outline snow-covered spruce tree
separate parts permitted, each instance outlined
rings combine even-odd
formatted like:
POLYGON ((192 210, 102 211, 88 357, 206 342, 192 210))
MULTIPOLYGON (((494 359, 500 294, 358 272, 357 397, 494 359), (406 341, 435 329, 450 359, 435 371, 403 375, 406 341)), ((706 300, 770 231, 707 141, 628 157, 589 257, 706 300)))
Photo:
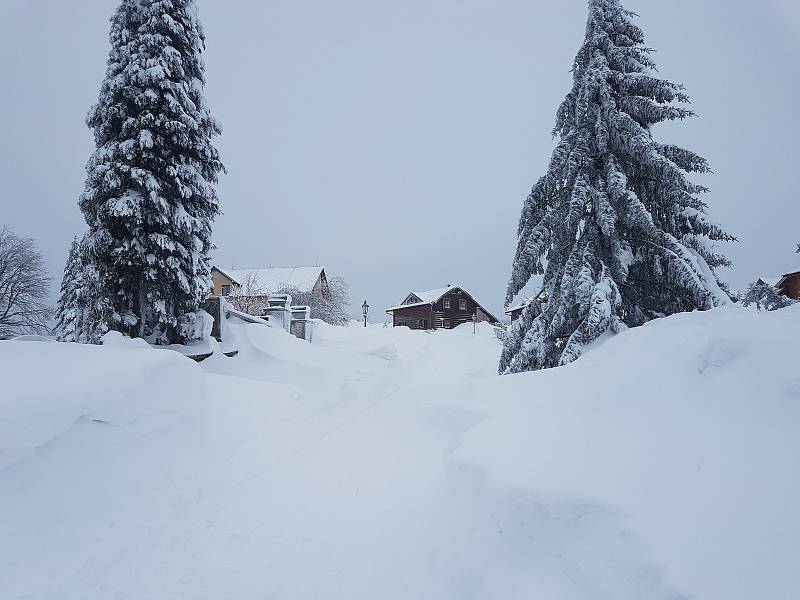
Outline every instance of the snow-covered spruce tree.
POLYGON ((80 327, 80 311, 78 297, 81 290, 81 279, 83 271, 80 254, 81 250, 80 244, 76 236, 71 245, 63 276, 55 314, 55 336, 59 341, 74 342, 78 339, 80 327))
POLYGON ((651 51, 644 44, 644 34, 618 0, 590 0, 586 38, 573 64, 574 85, 559 109, 553 135, 559 139, 546 174, 536 183, 523 206, 518 232, 518 245, 507 295, 508 305, 534 274, 545 274, 540 303, 531 303, 506 337, 499 372, 510 373, 560 366, 576 360, 586 346, 605 334, 677 312, 708 309, 731 301, 715 276, 714 268, 731 264, 708 245, 709 240, 734 240, 706 216, 706 206, 699 196, 707 190, 688 181, 686 174, 710 172, 707 161, 693 152, 654 140, 651 129, 657 123, 693 116, 683 87, 656 77, 651 51))
POLYGON ((79 202, 90 230, 85 238, 86 256, 95 273, 99 297, 94 304, 110 311, 107 326, 133 337, 146 337, 157 343, 186 342, 198 310, 211 288, 209 257, 212 223, 219 211, 215 185, 223 166, 210 139, 221 132, 204 99, 204 36, 193 0, 123 0, 112 18, 108 66, 97 104, 91 109, 86 122, 93 129, 97 148, 88 163, 86 189, 79 202))

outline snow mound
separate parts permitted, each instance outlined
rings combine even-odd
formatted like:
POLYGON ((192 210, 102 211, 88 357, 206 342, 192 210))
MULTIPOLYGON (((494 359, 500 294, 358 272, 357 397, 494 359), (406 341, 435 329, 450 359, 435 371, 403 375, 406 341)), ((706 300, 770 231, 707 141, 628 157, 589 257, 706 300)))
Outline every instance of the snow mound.
POLYGON ((78 423, 85 422, 103 425, 125 426, 146 415, 150 418, 164 418, 170 413, 186 411, 187 397, 201 402, 205 393, 200 370, 194 363, 171 352, 155 352, 144 343, 142 349, 122 344, 110 347, 57 343, 28 343, 0 342, 0 361, 7 387, 0 397, 0 468, 29 457, 78 423))
POLYGON ((616 336, 566 368, 498 378, 499 340, 489 325, 428 333, 399 328, 319 326, 313 344, 259 324, 230 325, 239 353, 234 359, 216 353, 199 365, 178 354, 113 339, 101 348, 74 344, 0 342, 0 371, 10 393, 0 397, 0 541, 0 579, 3 599, 170 598, 221 598, 507 600, 542 597, 562 600, 795 599, 800 533, 800 389, 799 306, 769 314, 732 308, 674 316, 616 336))
MULTIPOLYGON (((523 503, 532 511, 553 511, 567 540, 560 551, 577 559, 568 568, 570 577, 591 584, 596 597, 663 597, 652 576, 669 581, 673 592, 692 598, 790 598, 800 560, 800 486, 795 475, 800 461, 800 306, 776 312, 758 314, 733 307, 673 316, 618 335, 571 366, 543 372, 505 377, 483 384, 474 395, 494 400, 495 415, 467 432, 450 459, 454 469, 468 470, 495 493, 523 503), (628 538, 637 550, 623 561, 619 541, 628 538), (640 562, 644 555, 651 560, 650 575, 640 562), (599 534, 586 539, 586 522, 599 534)), ((555 597, 569 598, 566 579, 555 597)), ((536 518, 529 515, 518 522, 535 528, 536 518)))

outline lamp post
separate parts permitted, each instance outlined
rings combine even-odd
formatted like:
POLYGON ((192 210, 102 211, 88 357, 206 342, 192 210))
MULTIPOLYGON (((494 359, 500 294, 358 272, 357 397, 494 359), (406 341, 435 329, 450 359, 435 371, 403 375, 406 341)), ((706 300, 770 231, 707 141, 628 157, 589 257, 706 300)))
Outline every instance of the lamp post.
POLYGON ((366 329, 367 325, 367 322, 369 306, 366 300, 365 300, 362 306, 364 321, 364 326, 366 329))
POLYGON ((472 319, 473 323, 473 333, 475 336, 477 332, 478 316, 476 311, 473 315, 472 319))

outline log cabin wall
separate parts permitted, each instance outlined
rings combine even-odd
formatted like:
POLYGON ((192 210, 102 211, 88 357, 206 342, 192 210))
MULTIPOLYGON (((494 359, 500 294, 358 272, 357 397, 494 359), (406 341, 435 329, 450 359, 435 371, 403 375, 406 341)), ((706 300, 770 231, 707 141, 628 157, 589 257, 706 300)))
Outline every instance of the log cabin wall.
MULTIPOLYGON (((453 287, 438 300, 431 304, 418 304, 410 306, 402 306, 391 311, 393 315, 393 326, 406 326, 412 329, 451 329, 473 321, 473 315, 477 314, 479 322, 486 322, 495 323, 496 319, 466 292, 458 287, 453 287)), ((406 299, 416 300, 416 296, 410 296, 406 299)))
POLYGON ((465 323, 472 323, 474 313, 478 315, 479 321, 493 321, 488 315, 470 295, 458 288, 453 288, 448 292, 433 305, 433 328, 437 329, 442 328, 451 329, 465 323))
POLYGON ((426 330, 432 328, 432 316, 431 305, 426 304, 397 309, 393 311, 393 327, 405 326, 415 330, 423 329, 426 330))
POLYGON ((793 273, 783 278, 780 287, 780 291, 788 297, 796 300, 800 300, 800 273, 793 273))
POLYGON ((505 313, 510 317, 510 318, 512 322, 514 322, 520 318, 524 309, 524 307, 519 307, 505 313))

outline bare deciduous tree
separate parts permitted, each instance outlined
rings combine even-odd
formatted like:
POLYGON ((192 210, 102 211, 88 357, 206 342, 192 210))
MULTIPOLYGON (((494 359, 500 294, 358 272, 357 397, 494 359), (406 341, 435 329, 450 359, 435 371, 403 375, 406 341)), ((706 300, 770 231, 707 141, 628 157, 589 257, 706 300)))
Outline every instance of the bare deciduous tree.
POLYGON ((348 312, 350 305, 349 289, 347 283, 340 277, 330 279, 326 291, 319 290, 303 291, 291 286, 273 290, 266 289, 261 283, 256 272, 250 272, 232 291, 226 298, 237 311, 256 316, 262 316, 268 304, 268 300, 271 294, 287 294, 292 295, 292 305, 306 305, 311 307, 311 317, 335 325, 345 325, 351 318, 348 312))
POLYGON ((328 289, 324 292, 317 290, 305 292, 292 288, 283 289, 280 293, 291 293, 293 305, 306 305, 311 307, 311 317, 335 325, 345 325, 351 318, 348 312, 351 305, 348 285, 342 277, 335 277, 329 280, 328 289))
POLYGON ((49 291, 50 278, 46 270, 42 256, 31 239, 20 238, 4 227, 0 232, 0 339, 22 334, 47 333, 51 310, 46 301, 49 291))
POLYGON ((264 310, 267 305, 269 293, 261 284, 255 272, 251 272, 242 280, 241 284, 233 289, 230 295, 226 298, 236 310, 250 315, 259 316, 264 315, 264 310))

